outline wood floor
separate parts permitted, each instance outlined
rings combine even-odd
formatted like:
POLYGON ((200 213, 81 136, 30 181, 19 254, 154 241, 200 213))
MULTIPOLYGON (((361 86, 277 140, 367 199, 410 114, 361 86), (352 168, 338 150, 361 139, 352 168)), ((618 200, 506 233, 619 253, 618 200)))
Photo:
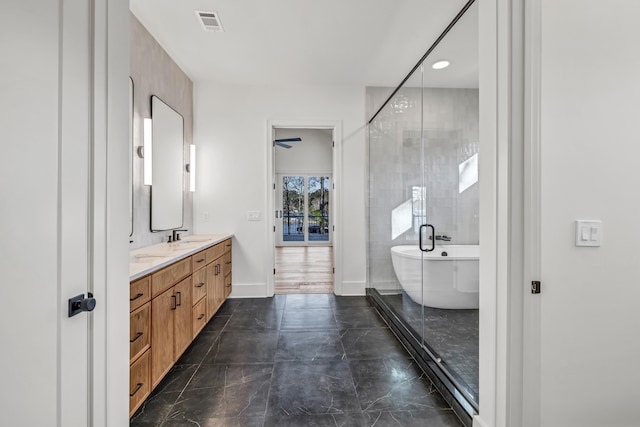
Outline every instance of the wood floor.
POLYGON ((285 247, 276 247, 275 254, 275 294, 297 294, 334 293, 333 278, 333 248, 328 246, 321 246, 299 247, 289 246, 285 247))

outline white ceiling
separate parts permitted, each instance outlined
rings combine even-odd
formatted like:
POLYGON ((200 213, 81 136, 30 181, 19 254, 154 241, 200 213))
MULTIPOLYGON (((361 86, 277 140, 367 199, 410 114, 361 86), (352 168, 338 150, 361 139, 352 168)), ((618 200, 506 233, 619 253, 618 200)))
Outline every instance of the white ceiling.
POLYGON ((396 86, 424 53, 466 2, 461 0, 196 0, 130 0, 130 9, 175 61, 195 82, 211 80, 229 84, 254 85, 272 84, 303 85, 339 85, 396 86), (225 29, 224 33, 205 32, 194 11, 217 11, 225 29))

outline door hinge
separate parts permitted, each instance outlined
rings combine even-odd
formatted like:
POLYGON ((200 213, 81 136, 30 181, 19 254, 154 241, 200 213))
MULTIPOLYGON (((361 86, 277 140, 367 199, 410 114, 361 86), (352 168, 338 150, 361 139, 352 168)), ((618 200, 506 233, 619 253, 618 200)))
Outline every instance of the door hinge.
POLYGON ((335 141, 332 141, 332 147, 335 147, 335 141))
POLYGON ((332 229, 335 233, 335 225, 334 226, 333 224, 332 229))
POLYGON ((273 226, 273 231, 276 232, 276 228, 277 227, 273 226))
POLYGON ((276 270, 274 267, 273 272, 274 276, 276 274, 276 270))
POLYGON ((332 189, 335 190, 335 183, 332 184, 332 189))
POLYGON ((276 187, 276 185, 274 182, 273 184, 273 188, 275 191, 276 187))
POLYGON ((335 275, 335 267, 334 268, 333 266, 332 271, 335 275))
POLYGON ((531 284, 531 293, 534 294, 540 294, 541 292, 541 282, 539 281, 532 281, 531 284))

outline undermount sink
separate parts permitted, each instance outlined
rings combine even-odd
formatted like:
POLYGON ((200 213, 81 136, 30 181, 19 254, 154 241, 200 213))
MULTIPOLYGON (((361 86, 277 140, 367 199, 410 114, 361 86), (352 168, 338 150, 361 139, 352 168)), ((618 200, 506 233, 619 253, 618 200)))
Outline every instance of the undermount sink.
POLYGON ((184 238, 186 239, 179 240, 176 242, 173 243, 183 243, 183 244, 199 242, 206 242, 211 240, 212 239, 204 238, 184 238))

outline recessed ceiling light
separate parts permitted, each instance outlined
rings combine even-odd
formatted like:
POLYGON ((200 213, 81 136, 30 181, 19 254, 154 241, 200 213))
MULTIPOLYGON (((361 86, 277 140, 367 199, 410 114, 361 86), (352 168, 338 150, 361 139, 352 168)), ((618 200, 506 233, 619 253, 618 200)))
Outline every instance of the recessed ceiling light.
POLYGON ((437 70, 446 68, 447 67, 450 65, 450 62, 446 60, 440 60, 442 61, 435 62, 432 66, 432 68, 437 70))

